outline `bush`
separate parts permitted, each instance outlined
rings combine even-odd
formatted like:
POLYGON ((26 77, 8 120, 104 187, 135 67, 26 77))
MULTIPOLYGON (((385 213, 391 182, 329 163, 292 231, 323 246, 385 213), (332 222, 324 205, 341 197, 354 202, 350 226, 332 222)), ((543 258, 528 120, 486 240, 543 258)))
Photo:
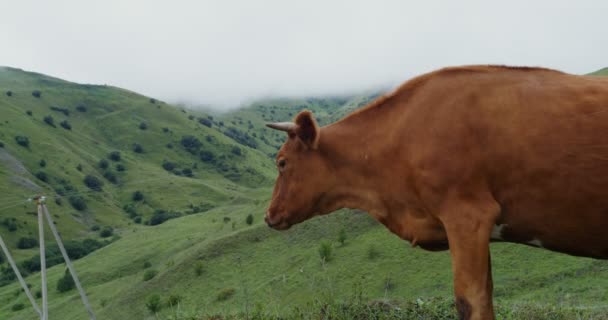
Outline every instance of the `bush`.
POLYGON ((320 244, 318 251, 322 262, 328 262, 331 260, 332 256, 332 247, 330 243, 325 241, 320 244))
POLYGON ((136 143, 134 143, 133 146, 133 151, 136 153, 140 153, 140 154, 144 152, 143 148, 140 144, 136 143))
POLYGON ((138 190, 133 193, 132 196, 133 201, 142 201, 144 198, 144 196, 142 192, 138 190))
POLYGON ((82 112, 86 112, 87 110, 86 106, 82 105, 78 105, 76 108, 77 111, 82 112))
POLYGON ((23 303, 17 303, 13 305, 12 304, 11 310, 14 311, 19 311, 24 309, 25 307, 23 303))
POLYGON ((111 151, 113 152, 109 153, 108 158, 113 161, 120 161, 121 159, 121 155, 119 151, 111 151))
POLYGON ((152 98, 150 98, 149 101, 150 103, 155 104, 156 103, 156 99, 152 98))
POLYGON ((182 300, 182 296, 175 294, 173 294, 169 296, 167 300, 167 305, 171 307, 175 307, 179 305, 180 304, 182 300))
POLYGON ((143 268, 146 269, 151 267, 151 263, 149 261, 146 261, 145 263, 144 261, 143 268))
POLYGON ((346 231, 343 227, 339 232, 338 237, 338 242, 343 246, 345 245, 346 237, 346 231))
POLYGON ((100 191, 102 189, 103 183, 103 182, 96 177, 91 175, 87 175, 84 180, 85 185, 91 189, 96 191, 100 191))
POLYGON ((100 230, 100 226, 98 225, 94 225, 89 229, 92 231, 98 231, 100 230))
POLYGON ((152 279, 156 276, 158 272, 156 270, 152 269, 145 271, 143 277, 143 281, 148 281, 152 279))
POLYGON ((248 225, 252 225, 254 219, 252 214, 248 214, 248 216, 246 218, 246 224, 248 225))
POLYGON ((28 249, 36 247, 38 244, 38 240, 30 237, 22 237, 18 240, 17 247, 17 248, 22 249, 28 249))
POLYGON ((103 173, 103 177, 113 184, 118 184, 118 179, 116 175, 111 171, 106 171, 103 173))
POLYGON ((33 90, 35 91, 32 91, 32 96, 37 97, 35 98, 40 98, 42 94, 41 91, 37 90, 33 90))
POLYGON ((71 130, 72 128, 70 124, 67 120, 64 120, 60 122, 61 127, 62 127, 67 130, 71 130))
POLYGON ((41 167, 45 167, 46 165, 46 161, 43 159, 39 161, 40 168, 41 167))
POLYGON ((83 211, 88 208, 87 207, 85 200, 81 196, 77 195, 71 195, 68 200, 71 206, 75 209, 79 211, 83 211))
POLYGON ((69 109, 65 108, 58 107, 52 106, 51 105, 50 109, 57 112, 63 113, 65 116, 69 116, 69 109))
POLYGON ((157 209, 152 216, 149 221, 149 225, 153 226, 161 224, 168 220, 176 218, 182 215, 176 212, 168 212, 164 210, 160 209, 157 209))
POLYGON ((42 181, 46 183, 47 181, 48 183, 48 177, 46 173, 41 171, 40 171, 35 174, 36 178, 37 178, 42 181))
POLYGON ((0 143, 0 148, 4 148, 4 144, 1 140, 0 143))
POLYGON ((99 233, 100 237, 105 238, 109 237, 113 235, 113 228, 110 226, 104 226, 99 233))
POLYGON ((148 126, 146 122, 141 122, 139 125, 139 129, 143 130, 147 130, 148 126))
POLYGON ((66 269, 63 277, 58 280, 57 285, 57 291, 61 293, 66 292, 72 290, 75 286, 74 280, 73 279, 68 269, 66 269))
POLYGON ((193 177, 193 174, 192 169, 188 168, 185 168, 181 170, 181 174, 184 176, 189 177, 193 177))
POLYGON ((121 172, 122 172, 126 171, 126 167, 122 164, 117 164, 115 167, 116 171, 121 172))
POLYGON ((255 139, 251 137, 246 133, 234 127, 230 127, 225 131, 223 132, 226 136, 231 138, 237 142, 246 146, 248 146, 252 148, 257 148, 257 143, 255 139))
POLYGON ((242 154, 241 149, 239 147, 235 146, 231 149, 232 154, 236 155, 237 156, 241 156, 242 154))
POLYGON ((9 97, 11 97, 13 95, 12 91, 8 90, 10 91, 6 91, 6 95, 9 97))
POLYGON ((218 293, 216 300, 222 302, 220 301, 225 301, 231 298, 235 293, 235 289, 233 288, 227 288, 220 290, 218 293))
POLYGON ((107 169, 109 166, 109 162, 105 159, 101 159, 98 163, 98 167, 101 169, 107 169))
POLYGON ((170 171, 172 171, 176 168, 176 164, 172 162, 165 160, 164 159, 162 166, 165 170, 170 171))
POLYGON ((205 150, 204 150, 200 152, 199 155, 200 160, 204 162, 211 163, 215 160, 214 154, 212 152, 205 150))
POLYGON ((26 113, 28 116, 32 116, 33 114, 31 110, 27 110, 26 113))
POLYGON ((43 120, 44 122, 53 127, 56 127, 54 123, 54 120, 52 116, 48 115, 43 118, 43 120))
POLYGON ((162 306, 161 305, 161 299, 159 295, 158 294, 154 294, 150 296, 147 299, 145 304, 148 310, 152 313, 156 313, 161 310, 162 306))
POLYGON ((78 164, 76 167, 77 170, 81 172, 83 168, 81 164, 78 164))
POLYGON ((212 121, 206 118, 198 118, 198 121, 199 123, 208 127, 211 128, 213 123, 212 122, 212 121))
POLYGON ((15 136, 15 140, 17 144, 23 147, 29 147, 29 138, 25 136, 15 136))
POLYGON ((183 136, 180 142, 183 147, 189 152, 192 154, 196 154, 201 146, 202 146, 202 143, 195 137, 191 135, 186 135, 188 136, 183 136))
POLYGON ((203 274, 204 270, 204 265, 202 261, 197 261, 194 266, 194 269, 196 276, 201 276, 203 274))

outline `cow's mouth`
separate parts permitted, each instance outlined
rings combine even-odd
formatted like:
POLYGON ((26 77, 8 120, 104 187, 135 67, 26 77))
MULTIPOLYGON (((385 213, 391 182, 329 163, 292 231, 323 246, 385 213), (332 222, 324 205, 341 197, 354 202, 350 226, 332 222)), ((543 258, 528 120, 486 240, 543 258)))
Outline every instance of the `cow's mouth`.
POLYGON ((282 218, 277 219, 279 220, 274 221, 268 217, 265 217, 265 221, 269 227, 270 227, 276 230, 286 230, 290 228, 291 224, 284 219, 282 218))

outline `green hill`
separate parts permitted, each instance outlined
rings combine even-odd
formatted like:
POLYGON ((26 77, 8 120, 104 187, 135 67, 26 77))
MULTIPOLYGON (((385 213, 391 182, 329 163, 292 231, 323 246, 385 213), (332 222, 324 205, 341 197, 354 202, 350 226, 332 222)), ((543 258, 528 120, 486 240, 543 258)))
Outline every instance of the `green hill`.
POLYGON ((589 74, 589 75, 604 76, 608 76, 608 67, 606 68, 604 68, 589 74))
MULTIPOLYGON (((154 295, 159 295, 162 308, 158 317, 166 318, 176 313, 226 314, 259 312, 268 316, 294 316, 294 309, 360 299, 367 300, 433 301, 437 298, 450 300, 452 290, 449 254, 415 250, 363 213, 353 210, 314 219, 284 232, 272 231, 262 223, 275 174, 272 157, 285 138, 283 133, 264 128, 264 122, 289 120, 303 108, 312 109, 324 125, 373 100, 375 94, 327 98, 271 99, 256 102, 245 108, 225 114, 188 110, 122 89, 106 86, 81 85, 12 68, 0 68, 0 192, 0 233, 28 276, 33 292, 40 290, 38 272, 26 262, 37 254, 37 248, 18 249, 20 238, 36 238, 35 206, 23 200, 41 192, 49 196, 48 205, 64 238, 75 241, 92 238, 103 246, 74 262, 98 319, 154 319, 145 304, 154 295), (322 245, 331 247, 331 258, 323 264, 318 254, 322 245), (94 177, 104 185, 92 189, 84 183, 87 176, 94 177), (100 231, 110 226, 114 236, 101 237, 100 231), (21 146, 16 137, 28 137, 29 145, 21 146), (343 245, 337 241, 342 229, 347 239, 343 245), (250 226, 246 221, 249 214, 254 218, 250 226), (179 301, 179 308, 168 306, 179 301)), ((583 314, 608 312, 608 262, 568 256, 518 245, 498 244, 492 245, 496 302, 507 311, 520 304, 573 308, 583 314)), ((36 319, 35 313, 11 275, 6 262, 0 262, 0 319, 36 319)), ((50 318, 67 319, 86 319, 86 313, 75 290, 60 293, 55 289, 66 268, 61 264, 49 268, 50 318)), ((74 252, 81 242, 73 242, 74 252)))

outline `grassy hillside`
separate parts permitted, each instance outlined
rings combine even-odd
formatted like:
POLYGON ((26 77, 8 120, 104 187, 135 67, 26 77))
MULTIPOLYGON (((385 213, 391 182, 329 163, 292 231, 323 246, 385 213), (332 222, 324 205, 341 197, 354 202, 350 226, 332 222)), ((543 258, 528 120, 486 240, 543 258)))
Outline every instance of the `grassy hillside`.
POLYGON ((590 75, 603 76, 608 76, 608 67, 606 68, 604 68, 599 70, 592 73, 590 73, 590 75))
MULTIPOLYGON (((373 100, 374 94, 318 99, 275 99, 256 102, 246 108, 225 115, 184 109, 114 87, 82 85, 4 67, 0 71, 0 142, 0 223, 0 232, 20 262, 35 256, 37 248, 17 249, 20 237, 35 237, 35 207, 23 199, 40 192, 52 196, 47 203, 65 239, 112 239, 111 243, 74 262, 98 319, 155 319, 148 306, 159 296, 159 318, 170 318, 181 312, 200 315, 261 314, 263 318, 286 316, 293 318, 318 318, 314 311, 343 302, 362 301, 407 301, 451 316, 452 277, 448 252, 432 253, 412 248, 362 212, 348 211, 317 218, 284 232, 271 231, 262 223, 275 172, 271 157, 284 140, 284 133, 264 128, 264 122, 289 120, 303 108, 312 109, 324 125, 373 100), (88 174, 104 182, 100 190, 92 190, 83 183, 88 174), (115 237, 102 238, 96 227, 113 226, 115 237), (69 201, 81 196, 87 209, 79 210, 69 201), (28 136, 29 147, 19 145, 14 136, 28 136), (322 263, 319 249, 331 250, 330 258, 322 263), (161 217, 179 217, 151 226, 161 217), (343 245, 337 240, 342 229, 346 238, 343 245), (144 199, 134 200, 134 191, 140 191, 144 199), (52 115, 55 128, 43 120, 52 115), (103 158, 109 163, 107 169, 99 164, 103 158), (66 119, 72 130, 59 125, 66 119), (134 144, 141 145, 143 152, 136 151, 134 144), (115 151, 120 151, 120 161, 116 161, 115 151), (31 94, 38 89, 40 98, 31 94), (254 221, 246 223, 249 214, 254 221)), ((496 244, 492 246, 496 301, 503 312, 531 306, 546 314, 546 306, 575 308, 572 314, 608 314, 608 262, 568 256, 518 245, 496 244)), ((75 290, 61 293, 55 289, 66 268, 62 264, 49 268, 50 316, 59 319, 83 319, 87 317, 75 290)), ((36 319, 35 314, 16 282, 0 286, 0 319, 36 319)), ((35 293, 40 287, 37 272, 26 278, 35 293)), ((531 318, 524 313, 512 319, 531 318)), ((6 270, 8 264, 0 262, 0 269, 6 270)), ((179 319, 193 319, 183 315, 179 319)))

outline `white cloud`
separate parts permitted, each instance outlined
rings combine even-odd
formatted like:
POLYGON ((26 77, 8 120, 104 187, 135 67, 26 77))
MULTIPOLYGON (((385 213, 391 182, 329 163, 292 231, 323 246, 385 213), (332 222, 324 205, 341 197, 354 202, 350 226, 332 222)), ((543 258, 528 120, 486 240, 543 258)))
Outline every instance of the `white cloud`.
POLYGON ((318 0, 296 1, 277 0, 261 1, 127 1, 121 0, 91 1, 72 0, 48 1, 21 0, 2 5, 3 16, 0 22, 0 64, 36 71, 78 82, 108 84, 120 86, 168 101, 186 101, 230 107, 252 98, 271 95, 319 95, 352 92, 385 85, 395 85, 417 74, 447 65, 491 63, 546 66, 574 73, 586 73, 608 65, 608 22, 605 18, 608 2, 602 1, 449 1, 326 1, 318 0))

